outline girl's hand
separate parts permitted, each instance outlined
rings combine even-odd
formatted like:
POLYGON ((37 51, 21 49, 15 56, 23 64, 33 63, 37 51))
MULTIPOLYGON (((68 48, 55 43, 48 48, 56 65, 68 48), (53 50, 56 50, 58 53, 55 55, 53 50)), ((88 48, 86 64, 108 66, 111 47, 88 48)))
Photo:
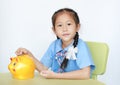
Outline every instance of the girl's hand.
POLYGON ((46 78, 56 78, 56 74, 58 74, 50 70, 44 70, 40 72, 40 75, 46 78))
POLYGON ((17 54, 15 55, 22 55, 26 54, 32 57, 33 56, 31 52, 28 50, 24 48, 18 48, 15 53, 17 54))

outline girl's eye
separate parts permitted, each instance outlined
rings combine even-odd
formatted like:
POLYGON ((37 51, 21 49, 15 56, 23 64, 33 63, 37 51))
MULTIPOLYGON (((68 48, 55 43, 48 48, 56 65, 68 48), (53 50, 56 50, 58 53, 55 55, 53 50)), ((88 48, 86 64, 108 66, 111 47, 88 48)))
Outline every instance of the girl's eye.
POLYGON ((60 24, 58 25, 56 26, 58 27, 62 27, 62 25, 60 24))
POLYGON ((68 26, 72 24, 70 23, 67 24, 68 26))

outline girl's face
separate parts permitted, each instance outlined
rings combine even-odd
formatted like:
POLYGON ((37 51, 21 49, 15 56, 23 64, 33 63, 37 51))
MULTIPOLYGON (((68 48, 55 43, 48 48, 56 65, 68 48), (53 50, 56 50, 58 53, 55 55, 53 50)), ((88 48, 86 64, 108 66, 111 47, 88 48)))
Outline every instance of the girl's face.
POLYGON ((68 13, 61 13, 63 14, 59 14, 56 19, 55 26, 53 29, 56 35, 61 39, 62 39, 63 42, 72 42, 73 39, 77 31, 79 30, 80 26, 78 23, 77 26, 72 16, 68 13))

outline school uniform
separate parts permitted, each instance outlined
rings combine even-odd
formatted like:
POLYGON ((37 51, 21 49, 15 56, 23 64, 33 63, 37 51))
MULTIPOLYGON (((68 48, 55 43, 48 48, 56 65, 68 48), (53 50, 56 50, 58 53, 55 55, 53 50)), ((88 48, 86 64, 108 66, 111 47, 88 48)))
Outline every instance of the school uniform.
POLYGON ((89 50, 85 42, 81 39, 78 40, 77 50, 78 49, 77 53, 75 53, 76 57, 76 59, 69 59, 68 64, 67 62, 67 67, 65 69, 61 69, 60 67, 62 62, 63 62, 63 60, 66 56, 66 54, 68 50, 73 44, 73 42, 68 46, 67 47, 63 49, 62 47, 62 43, 61 39, 56 39, 58 40, 53 41, 50 45, 48 49, 44 55, 42 57, 40 61, 43 65, 49 68, 51 68, 51 70, 58 73, 61 72, 61 73, 64 72, 68 72, 72 71, 79 70, 88 66, 90 66, 91 70, 91 74, 92 72, 95 68, 94 62, 93 61, 89 50))

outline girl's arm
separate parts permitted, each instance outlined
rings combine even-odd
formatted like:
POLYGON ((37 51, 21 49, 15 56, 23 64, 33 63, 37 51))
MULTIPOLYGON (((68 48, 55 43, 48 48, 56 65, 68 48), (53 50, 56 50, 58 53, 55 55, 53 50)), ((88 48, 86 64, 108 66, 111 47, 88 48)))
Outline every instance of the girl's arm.
POLYGON ((83 69, 69 72, 61 73, 55 73, 51 71, 48 70, 44 71, 41 72, 41 75, 46 78, 52 78, 65 79, 89 79, 90 77, 90 66, 84 68, 83 69))
POLYGON ((41 72, 43 70, 47 70, 48 68, 43 65, 40 61, 33 56, 31 57, 34 62, 36 66, 36 70, 39 72, 41 72))
POLYGON ((43 65, 39 60, 35 58, 33 54, 28 50, 24 48, 19 48, 18 50, 17 48, 16 55, 21 55, 26 54, 30 56, 30 57, 34 62, 36 66, 36 70, 40 72, 40 71, 49 69, 43 65))

